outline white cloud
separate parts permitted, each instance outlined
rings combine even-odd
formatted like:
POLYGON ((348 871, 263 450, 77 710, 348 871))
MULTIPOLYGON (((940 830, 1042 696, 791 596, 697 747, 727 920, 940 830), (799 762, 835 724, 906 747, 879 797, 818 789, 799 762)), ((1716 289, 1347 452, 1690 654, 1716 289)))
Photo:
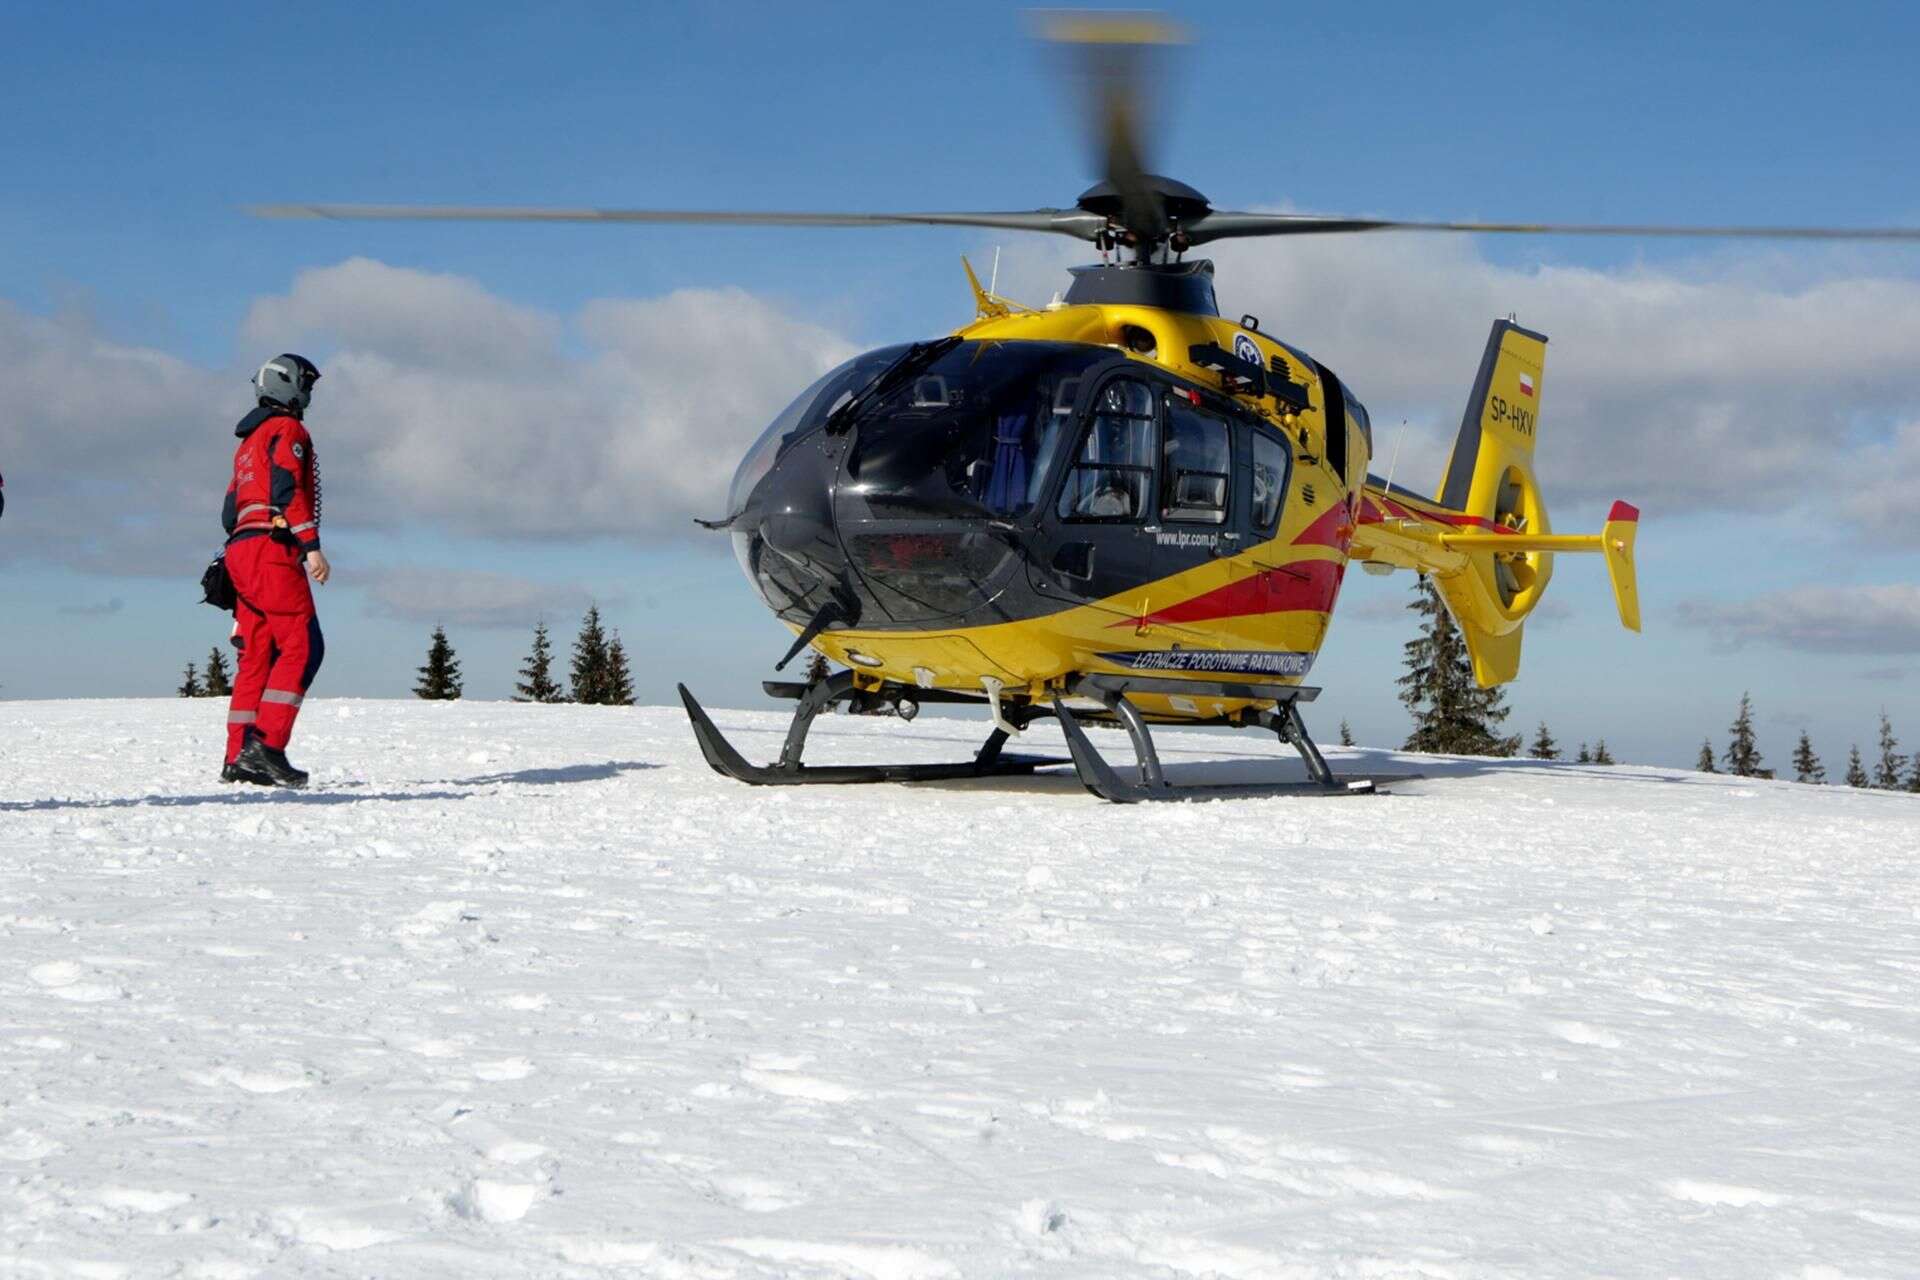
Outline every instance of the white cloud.
POLYGON ((1920 493, 1920 418, 1900 424, 1887 440, 1868 448, 1850 470, 1852 495, 1845 505, 1848 517, 1870 533, 1887 536, 1911 546, 1920 539, 1920 501, 1916 501, 1916 493, 1920 493))
MULTIPOLYGON (((261 357, 292 348, 317 357, 324 372, 309 419, 324 480, 326 526, 363 529, 419 524, 464 534, 547 537, 609 535, 642 540, 692 533, 692 515, 720 515, 732 469, 755 436, 801 388, 855 350, 845 339, 740 290, 686 290, 650 300, 598 300, 565 317, 509 303, 469 280, 354 259, 298 275, 286 293, 258 300, 243 325, 243 338, 261 357)), ((86 327, 34 316, 0 302, 0 460, 10 481, 2 556, 24 552, 100 572, 177 574, 196 571, 219 544, 218 514, 233 445, 230 427, 249 407, 246 370, 209 371, 160 352, 109 340, 86 327)))
POLYGON ((375 352, 406 367, 439 370, 456 374, 484 368, 501 377, 537 375, 557 370, 563 326, 559 318, 498 299, 473 279, 390 266, 367 258, 354 258, 333 266, 300 272, 287 293, 258 299, 251 307, 241 330, 245 343, 266 355, 322 340, 352 351, 375 352))
MULTIPOLYGON (((400 568, 376 569, 367 575, 369 613, 410 621, 480 628, 531 627, 541 618, 569 618, 583 613, 596 597, 584 584, 543 581, 510 574, 468 570, 400 568)), ((598 601, 604 606, 614 602, 603 596, 598 601)))
POLYGON ((1796 587, 1737 602, 1681 602, 1678 615, 1683 624, 1708 631, 1716 644, 1734 649, 1752 641, 1806 651, 1909 655, 1920 648, 1920 587, 1909 583, 1878 586, 1796 587))
POLYGON ((361 526, 416 520, 469 533, 546 536, 649 536, 690 531, 692 515, 721 515, 726 482, 752 439, 802 387, 855 351, 845 340, 740 290, 682 290, 657 299, 593 301, 566 322, 496 299, 471 282, 358 259, 301 274, 288 294, 257 303, 246 326, 256 345, 273 348, 272 326, 333 344, 309 421, 327 477, 329 517, 361 526))
POLYGON ((16 555, 27 549, 42 557, 100 572, 196 572, 219 543, 219 512, 231 442, 227 427, 241 412, 225 413, 241 384, 162 353, 106 339, 83 325, 33 316, 0 300, 0 463, 8 478, 8 508, 0 531, 0 555, 16 555))

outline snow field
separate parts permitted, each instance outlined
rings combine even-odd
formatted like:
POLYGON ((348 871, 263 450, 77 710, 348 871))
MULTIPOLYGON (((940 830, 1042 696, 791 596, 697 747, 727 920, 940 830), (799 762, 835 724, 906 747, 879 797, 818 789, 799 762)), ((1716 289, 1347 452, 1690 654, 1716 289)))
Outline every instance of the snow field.
MULTIPOLYGON (((1062 1277, 1908 1275, 1920 1272, 1920 799, 1653 770, 1328 753, 1351 767, 1429 771, 1390 797, 1105 807, 1067 778, 940 786, 750 790, 707 770, 678 710, 314 701, 292 751, 317 790, 279 795, 214 782, 225 708, 209 702, 0 703, 0 1276, 1062 1277)), ((828 718, 814 729, 819 760, 965 758, 985 723, 828 718)), ((1295 768, 1271 739, 1167 734, 1166 756, 1191 775, 1222 754, 1295 768)), ((776 755, 784 715, 723 711, 715 717, 754 756, 776 755)))

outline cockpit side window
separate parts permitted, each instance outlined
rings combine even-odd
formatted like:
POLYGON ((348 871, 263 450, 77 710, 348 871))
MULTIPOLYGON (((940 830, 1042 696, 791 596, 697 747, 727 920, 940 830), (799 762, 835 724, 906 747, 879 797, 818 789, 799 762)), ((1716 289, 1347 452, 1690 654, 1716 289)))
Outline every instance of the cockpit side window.
POLYGON ((1158 434, 1154 394, 1143 381, 1118 377, 1101 388, 1059 497, 1057 509, 1063 519, 1081 521, 1131 522, 1142 520, 1151 508, 1158 434))
POLYGON ((1232 476, 1229 426, 1226 421, 1191 404, 1176 393, 1166 397, 1166 430, 1160 512, 1165 520, 1211 524, 1225 524, 1232 476))
POLYGON ((1252 501, 1251 524, 1253 532, 1263 537, 1271 537, 1275 531, 1275 525, 1287 487, 1291 450, 1264 430, 1256 429, 1252 433, 1252 501))

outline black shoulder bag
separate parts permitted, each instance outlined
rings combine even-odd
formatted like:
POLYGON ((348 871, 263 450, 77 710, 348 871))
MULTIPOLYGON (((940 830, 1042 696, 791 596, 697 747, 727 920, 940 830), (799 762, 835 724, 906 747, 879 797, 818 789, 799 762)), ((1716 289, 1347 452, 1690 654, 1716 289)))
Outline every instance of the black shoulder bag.
POLYGON ((204 603, 227 612, 235 612, 238 600, 237 593, 226 566, 223 549, 210 563, 201 578, 204 603))

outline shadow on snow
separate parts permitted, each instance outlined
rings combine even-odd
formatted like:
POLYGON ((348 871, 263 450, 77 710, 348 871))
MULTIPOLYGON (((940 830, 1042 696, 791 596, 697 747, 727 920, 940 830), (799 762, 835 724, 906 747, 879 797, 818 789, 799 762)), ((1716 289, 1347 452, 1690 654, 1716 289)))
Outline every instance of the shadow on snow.
MULTIPOLYGON (((51 799, 24 801, 0 801, 0 812, 31 812, 67 809, 106 810, 151 807, 162 808, 213 805, 241 806, 268 805, 322 806, 360 803, 464 800, 474 795, 473 791, 436 790, 375 792, 361 789, 369 784, 349 781, 321 790, 297 791, 237 786, 219 793, 192 795, 154 795, 93 800, 51 799)), ((627 772, 658 769, 661 765, 634 761, 610 761, 604 763, 529 769, 468 778, 437 780, 438 787, 480 788, 507 785, 554 785, 612 780, 627 772)))

